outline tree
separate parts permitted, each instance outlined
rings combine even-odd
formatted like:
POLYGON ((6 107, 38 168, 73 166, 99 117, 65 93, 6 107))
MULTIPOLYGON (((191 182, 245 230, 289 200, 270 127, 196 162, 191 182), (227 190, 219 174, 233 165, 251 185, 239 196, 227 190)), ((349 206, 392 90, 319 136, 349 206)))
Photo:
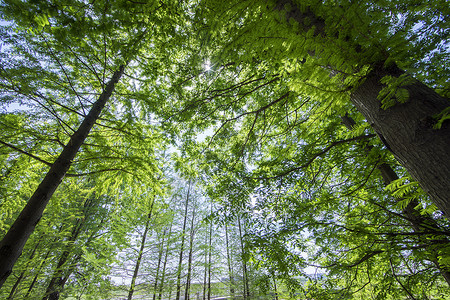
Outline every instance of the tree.
MULTIPOLYGON (((0 272, 1 284, 6 280, 25 243, 39 220, 50 198, 69 169, 76 155, 93 127, 101 122, 100 115, 114 91, 117 83, 124 73, 125 65, 133 61, 149 39, 149 27, 154 26, 153 21, 164 16, 160 15, 151 20, 133 13, 133 6, 128 11, 126 1, 120 1, 111 6, 106 2, 85 3, 74 1, 71 5, 61 2, 48 3, 43 0, 32 4, 10 3, 2 5, 3 15, 15 22, 11 25, 17 31, 2 31, 9 45, 20 53, 13 56, 2 70, 4 81, 1 86, 6 89, 6 100, 15 94, 29 102, 35 101, 41 105, 43 110, 51 111, 65 130, 73 130, 61 151, 53 163, 47 162, 51 167, 44 179, 0 244, 2 256, 0 272), (72 129, 52 106, 62 107, 82 123, 77 130, 72 129), (60 96, 65 94, 71 103, 79 102, 80 112, 58 101, 60 96), (29 77, 25 80, 17 81, 18 69, 27 70, 29 77), (43 78, 45 82, 42 86, 32 83, 32 79, 43 78), (99 96, 93 105, 89 100, 91 94, 99 96), (110 81, 105 85, 105 78, 113 69, 110 81), (80 76, 82 69, 86 70, 87 78, 80 76), (32 61, 32 67, 26 67, 27 60, 32 61), (86 114, 85 109, 89 107, 90 111, 86 114), (25 5, 27 9, 23 10, 21 5, 25 5), (120 25, 115 20, 121 20, 120 25), (45 104, 40 103, 45 100, 45 104)), ((144 9, 150 14, 162 7, 150 4, 139 6, 138 10, 144 9)), ((129 99, 128 106, 132 105, 134 99, 129 99)), ((165 27, 167 23, 157 29, 165 27)), ((128 69, 132 72, 133 66, 128 69)))
MULTIPOLYGON (((318 107, 316 112, 345 112, 350 101, 357 107, 395 156, 431 197, 439 209, 449 216, 447 197, 449 191, 447 181, 449 167, 445 152, 449 142, 447 125, 444 121, 448 100, 407 75, 396 64, 407 66, 413 63, 403 58, 409 49, 402 42, 405 38, 405 33, 417 23, 412 19, 399 30, 391 27, 391 15, 385 16, 385 10, 402 13, 396 6, 376 7, 382 13, 377 13, 371 3, 356 4, 313 1, 299 3, 294 1, 284 1, 226 4, 214 1, 206 1, 198 16, 200 31, 213 47, 205 49, 200 54, 194 53, 192 60, 198 60, 200 56, 209 58, 216 66, 218 75, 207 75, 212 82, 199 78, 178 81, 181 86, 192 85, 198 98, 180 102, 171 113, 172 120, 177 118, 185 120, 196 112, 195 127, 203 128, 220 121, 217 131, 224 134, 231 123, 239 123, 238 119, 249 119, 249 137, 253 132, 253 127, 264 120, 263 113, 271 106, 282 106, 293 101, 291 97, 309 98, 318 107), (271 102, 263 101, 249 105, 248 98, 266 85, 280 83, 285 86, 284 93, 271 102), (230 74, 232 68, 239 73, 242 82, 234 82, 230 74), (239 97, 233 101, 226 97, 234 93, 239 97), (213 18, 217 13, 224 17, 213 18)), ((407 45, 415 48, 412 41, 407 45)), ((440 16, 444 13, 436 8, 440 16)), ((423 57, 427 54, 418 50, 423 57)), ((187 95, 194 93, 186 90, 187 95)))

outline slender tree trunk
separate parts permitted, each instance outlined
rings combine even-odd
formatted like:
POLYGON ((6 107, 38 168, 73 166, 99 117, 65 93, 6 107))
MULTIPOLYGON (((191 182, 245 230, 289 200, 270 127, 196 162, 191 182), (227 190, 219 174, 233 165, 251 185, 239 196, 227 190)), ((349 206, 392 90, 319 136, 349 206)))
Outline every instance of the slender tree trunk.
POLYGON ((280 299, 278 297, 277 285, 275 275, 272 273, 273 282, 274 286, 275 300, 276 300, 280 299))
MULTIPOLYGON (((202 300, 206 300, 207 283, 207 279, 208 261, 208 257, 209 249, 205 249, 205 255, 204 268, 203 287, 203 295, 202 300)), ((209 231, 206 231, 205 234, 205 245, 208 244, 209 231)))
POLYGON ((184 249, 185 237, 187 218, 189 199, 191 183, 190 180, 188 184, 188 189, 185 204, 185 208, 183 226, 181 240, 181 246, 180 250, 178 267, 177 272, 176 296, 175 300, 179 300, 180 299, 181 291, 181 275, 183 256, 184 249))
POLYGON ((42 300, 51 299, 59 299, 59 294, 63 288, 62 283, 64 282, 62 279, 64 271, 63 267, 69 259, 71 254, 72 254, 73 244, 77 239, 80 233, 83 226, 87 219, 87 211, 93 204, 93 199, 87 199, 84 204, 83 211, 84 217, 77 219, 76 223, 73 228, 70 236, 67 242, 67 246, 66 247, 61 255, 49 284, 42 300))
MULTIPOLYGON (((212 261, 211 256, 212 258, 212 222, 210 222, 209 227, 209 235, 208 254, 208 295, 207 299, 210 300, 211 298, 211 277, 212 261)), ((212 201, 211 204, 210 212, 212 215, 212 201)))
MULTIPOLYGON (((156 273, 154 287, 153 292, 154 290, 153 296, 153 300, 156 300, 156 296, 158 288, 159 274, 162 261, 162 258, 164 250, 164 243, 167 230, 167 228, 165 228, 163 232, 163 234, 160 246, 158 250, 158 260, 156 273)), ((162 279, 160 285, 164 285, 162 279)))
POLYGON ((163 289, 165 282, 166 268, 168 260, 168 255, 170 250, 171 238, 172 228, 173 224, 171 222, 167 239, 167 245, 164 260, 163 266, 162 270, 161 283, 159 287, 159 291, 158 300, 160 300, 162 299, 163 289))
MULTIPOLYGON (((428 229, 433 229, 439 231, 439 227, 436 223, 434 219, 427 215, 422 215, 416 208, 419 204, 417 199, 412 199, 408 204, 403 210, 403 214, 404 214, 415 232, 421 232, 428 229)), ((384 162, 376 166, 380 172, 382 176, 384 184, 387 185, 398 179, 398 176, 391 166, 384 162)), ((443 266, 439 264, 436 251, 431 251, 432 256, 431 260, 436 266, 448 284, 450 285, 450 272, 443 266)), ((351 131, 356 124, 355 121, 347 115, 341 117, 343 124, 351 131)), ((367 151, 371 151, 372 147, 371 145, 366 146, 367 151)), ((400 201, 404 199, 396 199, 396 201, 400 201)))
MULTIPOLYGON (((447 180, 450 176, 450 159, 448 159, 448 149, 450 149, 450 122, 446 120, 441 129, 433 129, 435 123, 434 116, 440 113, 450 105, 448 100, 418 81, 413 80, 413 82, 402 87, 408 91, 410 97, 406 103, 397 104, 387 109, 381 109, 381 102, 378 98, 379 93, 384 86, 380 80, 385 76, 397 77, 405 73, 395 66, 387 68, 383 68, 384 60, 372 65, 372 70, 368 76, 360 80, 359 85, 352 92, 351 101, 363 115, 395 157, 428 194, 439 209, 443 212, 446 217, 450 219, 450 185, 447 180)), ((321 36, 326 38, 326 21, 318 17, 308 8, 301 9, 291 0, 277 0, 276 10, 282 11, 288 21, 292 19, 300 23, 305 31, 314 28, 313 36, 321 36), (286 6, 290 7, 289 11, 283 11, 286 6)), ((381 57, 385 57, 384 53, 380 53, 381 57)), ((355 44, 350 47, 360 47, 355 44)), ((315 53, 310 53, 313 57, 315 53)))
POLYGON ((119 70, 115 72, 97 101, 96 101, 76 132, 71 136, 70 140, 52 166, 24 208, 3 239, 0 243, 0 288, 12 271, 14 265, 21 253, 26 242, 40 219, 49 200, 63 179, 76 155, 99 116, 106 103, 110 98, 114 90, 116 84, 122 75, 124 70, 124 66, 120 66, 119 70))
POLYGON ((195 206, 193 209, 192 216, 190 232, 189 250, 188 259, 188 263, 187 274, 185 292, 185 300, 189 300, 190 298, 190 288, 191 282, 192 264, 193 248, 195 232, 194 224, 195 216, 195 206))
POLYGON ((230 287, 230 294, 232 299, 234 299, 234 277, 233 273, 231 257, 230 252, 229 238, 228 231, 228 226, 229 225, 225 224, 225 231, 226 243, 227 259, 228 271, 229 275, 230 287))
POLYGON ((33 289, 36 282, 37 282, 38 276, 42 273, 41 271, 45 264, 47 259, 51 252, 51 250, 48 250, 46 254, 39 267, 37 272, 32 281, 28 289, 26 295, 25 293, 24 299, 29 299, 30 294, 33 289))
POLYGON ((244 245, 242 232, 241 219, 239 215, 238 218, 238 224, 240 243, 241 249, 241 253, 243 268, 243 295, 244 299, 248 299, 250 294, 248 284, 247 264, 247 262, 244 245))
POLYGON ((9 295, 7 299, 9 299, 7 300, 13 299, 15 292, 20 283, 25 276, 25 275, 28 270, 30 264, 39 246, 42 239, 39 239, 34 248, 33 249, 33 250, 29 257, 25 267, 25 270, 21 272, 21 273, 17 279, 11 290, 9 295))
POLYGON ((149 213, 148 213, 144 231, 142 238, 137 260, 135 266, 131 283, 130 288, 128 294, 128 300, 131 300, 135 289, 136 278, 137 280, 140 265, 145 247, 145 244, 147 236, 150 226, 150 222, 152 215, 153 207, 155 200, 156 197, 154 196, 151 204, 149 213))

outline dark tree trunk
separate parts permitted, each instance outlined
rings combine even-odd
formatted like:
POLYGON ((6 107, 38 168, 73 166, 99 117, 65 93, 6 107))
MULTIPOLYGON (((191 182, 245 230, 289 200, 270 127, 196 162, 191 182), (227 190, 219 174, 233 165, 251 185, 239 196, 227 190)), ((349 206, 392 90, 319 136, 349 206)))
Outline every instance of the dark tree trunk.
MULTIPOLYGON (((439 209, 443 212, 446 217, 450 219, 450 186, 449 182, 450 174, 450 160, 448 156, 450 145, 450 125, 447 120, 440 130, 432 128, 435 123, 434 117, 449 106, 449 101, 439 95, 434 91, 418 81, 401 88, 406 88, 409 93, 409 100, 405 103, 395 105, 387 109, 381 109, 381 101, 377 98, 383 86, 380 81, 386 75, 397 77, 405 72, 395 67, 383 68, 384 61, 380 61, 378 66, 374 64, 369 75, 360 81, 360 85, 356 87, 351 96, 351 101, 368 121, 378 134, 380 138, 393 153, 395 157, 428 194, 439 209)), ((326 21, 318 17, 308 8, 301 9, 291 0, 278 0, 275 9, 283 12, 288 21, 292 19, 301 24, 304 31, 314 28, 313 36, 321 36, 326 38, 326 21), (287 6, 291 7, 288 12, 283 9, 287 6)), ((359 48, 357 44, 348 44, 352 47, 359 48)), ((380 57, 387 57, 382 52, 380 57)), ((329 39, 335 39, 334 35, 329 39)), ((309 53, 314 56, 314 52, 309 53)))
POLYGON ((145 244, 147 236, 150 226, 150 222, 152 215, 153 206, 155 201, 155 196, 154 196, 151 204, 149 213, 148 213, 144 231, 142 238, 137 260, 135 266, 131 283, 128 295, 128 300, 131 300, 135 289, 135 285, 138 275, 140 266, 142 259, 143 253, 145 248, 145 244))
POLYGON ((38 277, 41 273, 41 271, 43 268, 47 260, 47 259, 51 252, 51 250, 49 250, 44 257, 44 258, 41 263, 36 274, 33 279, 28 289, 26 295, 25 293, 24 299, 28 299, 32 290, 33 290, 34 286, 37 281, 38 277))
POLYGON ((79 149, 84 142, 100 114, 106 103, 110 98, 114 90, 116 84, 122 75, 125 67, 121 66, 118 71, 115 72, 97 101, 96 101, 76 132, 71 136, 70 140, 52 166, 24 208, 3 239, 0 243, 0 288, 12 271, 14 265, 21 253, 26 242, 40 219, 49 200, 63 179, 69 168, 79 149))
POLYGON ((65 268, 63 267, 70 259, 73 254, 73 244, 78 238, 89 216, 89 211, 92 207, 95 202, 91 199, 86 199, 84 203, 83 212, 83 217, 79 218, 76 222, 73 228, 70 236, 67 242, 67 245, 59 258, 58 262, 46 291, 44 295, 43 300, 50 299, 50 300, 59 299, 59 295, 63 288, 67 279, 64 278, 69 276, 73 267, 74 262, 72 262, 72 266, 65 268))
POLYGON ((396 77, 404 73, 396 67, 387 69, 379 66, 374 68, 361 85, 352 93, 351 100, 358 109, 372 126, 386 146, 427 193, 439 209, 444 213, 446 217, 450 219, 450 161, 449 157, 450 141, 450 124, 444 123, 441 129, 434 129, 434 116, 442 112, 449 104, 448 100, 440 96, 431 89, 417 81, 405 87, 409 93, 409 100, 405 103, 399 103, 387 109, 382 109, 380 100, 376 98, 383 87, 380 81, 383 77, 388 75, 396 77))
MULTIPOLYGON (((204 269, 203 288, 203 295, 202 300, 205 300, 206 298, 207 280, 208 261, 208 256, 209 250, 207 249, 205 249, 205 254, 204 269)), ((209 231, 206 231, 205 238, 205 245, 208 244, 209 231)))
MULTIPOLYGON (((421 232, 429 229, 436 230, 437 232, 441 231, 439 227, 436 223, 434 219, 427 215, 422 215, 416 208, 419 204, 417 199, 412 199, 404 209, 403 213, 406 218, 410 223, 412 227, 415 232, 421 232)), ((394 181, 398 179, 398 176, 391 166, 384 162, 383 162, 376 166, 381 174, 385 185, 388 185, 394 181)), ((437 251, 433 250, 429 252, 432 256, 430 260, 434 263, 448 284, 450 285, 450 273, 448 269, 438 263, 438 256, 437 251)), ((350 130, 356 125, 355 121, 347 115, 341 117, 344 125, 350 130)), ((373 146, 368 145, 367 144, 366 149, 369 152, 373 146)), ((396 201, 400 201, 404 199, 396 199, 396 201)), ((444 236, 443 239, 448 240, 444 236)))
MULTIPOLYGON (((211 298, 211 278, 212 258, 212 224, 213 226, 212 221, 210 221, 209 228, 209 234, 208 253, 208 290, 207 299, 210 300, 211 298)), ((212 201, 211 204, 210 212, 212 215, 212 201)))

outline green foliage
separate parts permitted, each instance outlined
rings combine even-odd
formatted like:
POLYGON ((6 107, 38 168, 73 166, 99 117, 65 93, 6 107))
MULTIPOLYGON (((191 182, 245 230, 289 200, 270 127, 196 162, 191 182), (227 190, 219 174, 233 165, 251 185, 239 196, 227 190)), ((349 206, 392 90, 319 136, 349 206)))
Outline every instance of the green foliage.
POLYGON ((414 79, 406 74, 404 74, 395 78, 391 76, 386 76, 380 80, 382 84, 387 85, 379 92, 378 98, 382 103, 381 107, 384 109, 388 109, 398 103, 404 103, 408 101, 409 97, 409 92, 405 87, 409 85, 414 83, 414 79))
MULTIPOLYGON (((448 34, 446 1, 419 2, 415 1, 290 1, 281 7, 278 1, 95 1, 6 1, 1 4, 3 22, 0 31, 2 42, 0 80, 2 113, 0 117, 1 210, 0 227, 2 236, 103 89, 110 76, 119 65, 128 64, 124 75, 110 101, 78 154, 62 186, 54 196, 13 274, 17 279, 23 270, 26 276, 17 295, 24 295, 35 275, 39 280, 32 296, 42 296, 62 254, 68 251, 71 257, 60 269, 70 275, 63 294, 96 299, 111 291, 111 266, 130 263, 116 254, 125 251, 126 259, 135 260, 134 252, 154 198, 155 206, 145 268, 149 278, 157 278, 155 263, 163 249, 172 260, 178 256, 181 222, 186 188, 170 186, 170 172, 198 182, 218 209, 191 231, 204 239, 212 223, 216 241, 225 239, 218 225, 229 225, 231 257, 236 278, 243 277, 245 265, 252 290, 266 293, 273 288, 271 281, 284 282, 294 292, 314 299, 387 299, 439 297, 445 287, 436 265, 449 266, 448 221, 441 217, 422 190, 395 161, 348 101, 351 92, 375 66, 397 64, 446 94, 448 74, 448 52, 443 42, 448 34), (413 201, 418 201, 420 213, 437 225, 416 233, 402 211, 413 201), (383 163, 390 164, 401 177, 384 188, 376 169, 383 163), (340 122, 339 115, 349 114, 357 123, 350 132, 340 122), (91 214, 81 209, 88 199, 96 200, 91 214), (304 270, 314 266, 318 276, 313 278, 304 270), (81 233, 71 241, 71 235, 82 222, 81 233), (236 220, 243 220, 243 234, 237 230, 236 220), (174 227, 166 239, 162 234, 173 223, 174 227)), ((408 87, 416 80, 404 74, 399 77, 385 76, 379 98, 383 110, 409 101, 408 87)), ((204 260, 209 252, 223 258, 218 245, 194 245, 198 261, 194 268, 199 280, 209 265, 204 260)), ((168 268, 163 290, 172 293, 177 272, 168 268)), ((194 193, 200 220, 207 214, 200 191, 194 193)), ((228 272, 225 259, 211 271, 215 277, 228 272)), ((436 117, 438 129, 448 120, 448 109, 436 117)), ((234 284, 242 292, 244 280, 234 284)))

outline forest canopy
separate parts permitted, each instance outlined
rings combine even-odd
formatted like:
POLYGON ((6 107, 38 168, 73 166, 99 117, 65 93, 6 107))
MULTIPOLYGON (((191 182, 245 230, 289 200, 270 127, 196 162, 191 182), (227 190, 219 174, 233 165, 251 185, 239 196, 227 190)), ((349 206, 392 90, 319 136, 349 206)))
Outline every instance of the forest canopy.
POLYGON ((0 176, 0 293, 2 299, 192 299, 364 299, 447 299, 450 282, 450 196, 449 56, 449 7, 447 1, 341 1, 293 0, 223 1, 209 0, 182 1, 80 0, 4 0, 0 2, 0 176))

